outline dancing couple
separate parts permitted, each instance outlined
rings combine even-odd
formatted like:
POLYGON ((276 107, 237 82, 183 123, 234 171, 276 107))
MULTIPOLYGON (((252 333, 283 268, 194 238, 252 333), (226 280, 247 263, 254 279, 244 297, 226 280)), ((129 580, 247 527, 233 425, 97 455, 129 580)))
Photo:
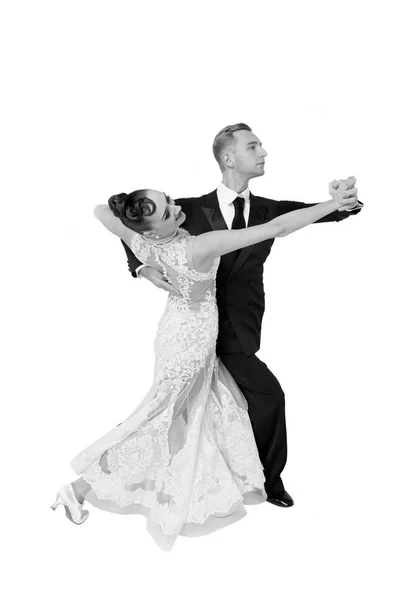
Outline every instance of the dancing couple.
POLYGON ((214 140, 213 151, 222 173, 222 181, 216 190, 199 198, 172 199, 160 190, 144 189, 112 196, 106 205, 96 206, 94 214, 106 228, 121 239, 127 254, 130 271, 134 277, 143 277, 170 293, 156 334, 154 379, 148 393, 125 420, 77 455, 70 464, 79 479, 59 490, 53 509, 62 504, 71 521, 81 525, 89 516, 83 505, 85 500, 101 509, 124 514, 139 513, 147 517, 147 530, 162 549, 171 549, 178 535, 194 536, 205 534, 234 522, 247 514, 244 505, 265 502, 284 507, 293 506, 293 500, 284 487, 281 476, 287 457, 284 393, 276 377, 256 355, 259 348, 264 307, 263 268, 275 238, 284 237, 312 223, 340 221, 361 210, 354 178, 330 182, 331 199, 317 204, 288 201, 277 201, 255 196, 248 189, 249 180, 264 174, 266 153, 259 139, 246 124, 241 123, 221 129, 214 140))

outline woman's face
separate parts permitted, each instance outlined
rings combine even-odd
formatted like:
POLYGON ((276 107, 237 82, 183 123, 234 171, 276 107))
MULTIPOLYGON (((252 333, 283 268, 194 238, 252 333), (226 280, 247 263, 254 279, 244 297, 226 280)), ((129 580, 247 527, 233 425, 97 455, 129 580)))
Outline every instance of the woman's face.
POLYGON ((146 196, 154 202, 156 206, 156 209, 152 215, 146 218, 146 224, 151 225, 151 231, 159 234, 160 238, 164 237, 168 237, 174 234, 179 226, 185 221, 186 216, 182 211, 180 206, 176 206, 174 200, 162 192, 155 190, 146 190, 146 196))

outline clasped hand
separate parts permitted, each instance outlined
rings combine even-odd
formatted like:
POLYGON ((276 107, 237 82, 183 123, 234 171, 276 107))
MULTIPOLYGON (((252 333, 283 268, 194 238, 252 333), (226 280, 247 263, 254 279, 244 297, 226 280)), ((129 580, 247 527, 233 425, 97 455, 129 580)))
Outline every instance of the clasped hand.
POLYGON ((357 193, 358 189, 354 187, 356 180, 355 176, 351 176, 344 180, 340 179, 339 181, 335 180, 331 181, 329 185, 329 192, 333 199, 339 202, 341 206, 338 210, 340 212, 346 210, 352 209, 356 207, 358 203, 357 193))

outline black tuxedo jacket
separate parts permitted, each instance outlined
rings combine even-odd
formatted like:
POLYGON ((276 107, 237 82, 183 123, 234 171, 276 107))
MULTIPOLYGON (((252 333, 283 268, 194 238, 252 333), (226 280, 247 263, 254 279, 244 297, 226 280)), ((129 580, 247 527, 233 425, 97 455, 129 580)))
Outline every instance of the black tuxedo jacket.
MULTIPOLYGON (((219 312, 219 333, 217 345, 217 353, 243 352, 247 356, 255 354, 260 347, 261 329, 265 306, 263 280, 263 266, 270 252, 275 239, 270 239, 245 248, 238 253, 234 252, 222 256, 217 275, 217 300, 219 312)), ((181 206, 187 218, 181 226, 193 235, 199 235, 208 231, 228 229, 219 207, 217 191, 214 191, 198 198, 184 198, 175 200, 176 204, 181 206)), ((294 201, 278 201, 256 196, 250 193, 250 212, 248 226, 258 225, 271 220, 282 214, 313 205, 294 201)), ((321 219, 316 223, 340 221, 360 212, 361 208, 350 211, 337 211, 321 219)), ((141 263, 123 241, 128 259, 128 264, 132 275, 136 277, 136 269, 141 263)))

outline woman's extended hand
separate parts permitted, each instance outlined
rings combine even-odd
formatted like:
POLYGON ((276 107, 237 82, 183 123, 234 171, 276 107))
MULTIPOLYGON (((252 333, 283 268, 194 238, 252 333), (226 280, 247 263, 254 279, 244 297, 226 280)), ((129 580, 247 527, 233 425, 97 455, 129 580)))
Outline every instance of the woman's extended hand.
POLYGON ((151 282, 155 286, 168 292, 179 296, 180 294, 179 290, 178 290, 168 282, 165 279, 162 273, 161 273, 156 269, 150 266, 144 266, 140 271, 140 275, 151 282))

